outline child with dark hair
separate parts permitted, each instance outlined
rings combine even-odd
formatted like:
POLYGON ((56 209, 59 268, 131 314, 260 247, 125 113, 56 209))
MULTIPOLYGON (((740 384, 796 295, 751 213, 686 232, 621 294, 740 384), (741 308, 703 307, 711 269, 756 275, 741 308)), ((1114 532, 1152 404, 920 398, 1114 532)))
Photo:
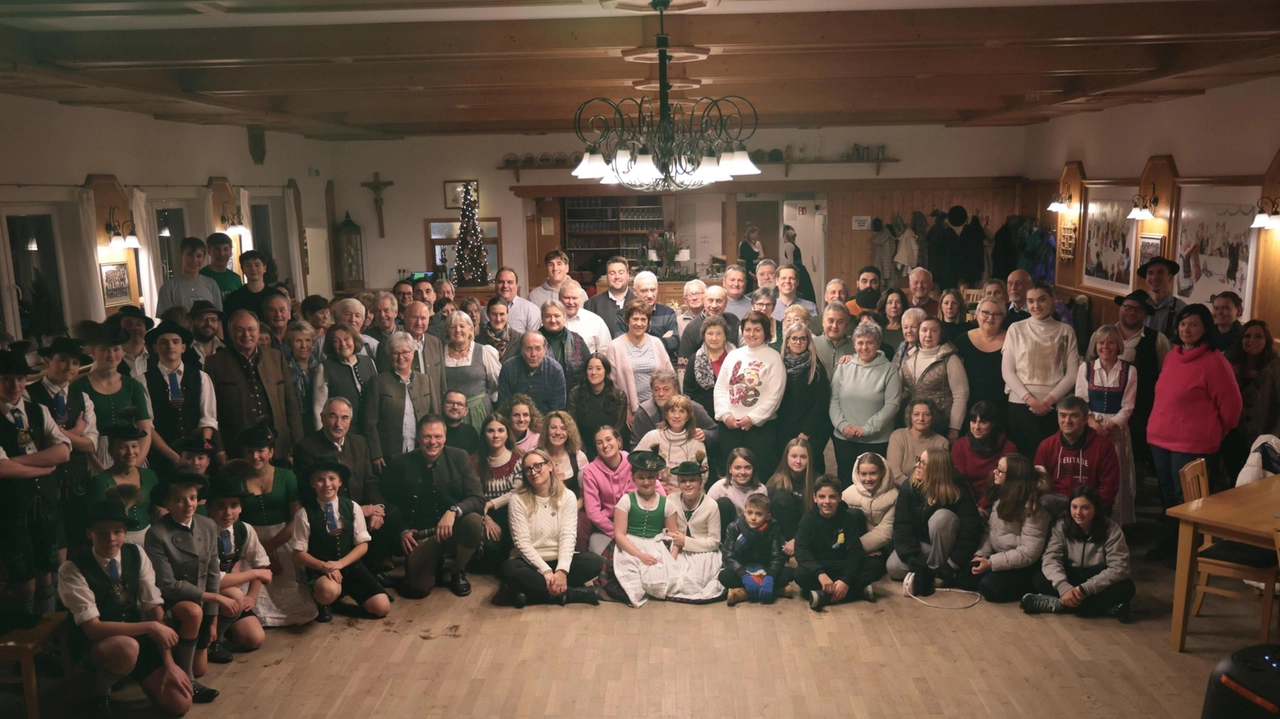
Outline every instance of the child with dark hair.
POLYGON ((993 483, 988 492, 991 502, 986 540, 975 554, 967 580, 987 600, 993 602, 1008 602, 1017 600, 1029 590, 1045 545, 1051 519, 1050 513, 1041 504, 1041 498, 1047 489, 1047 480, 1027 458, 1017 454, 1008 454, 1000 459, 993 473, 993 483))
POLYGON ((1032 580, 1036 593, 1026 594, 1020 602, 1025 613, 1064 613, 1111 616, 1127 624, 1130 616, 1130 603, 1137 589, 1129 574, 1129 550, 1120 526, 1104 515, 1101 496, 1093 486, 1079 485, 1070 494, 1069 513, 1055 523, 1042 559, 1040 570, 1032 580))
POLYGON ((788 587, 791 580, 791 571, 786 565, 787 557, 783 550, 783 541, 780 530, 771 520, 769 497, 764 494, 752 494, 746 498, 742 515, 729 524, 723 535, 721 545, 722 568, 719 575, 719 582, 728 588, 728 605, 732 607, 744 601, 771 604, 778 596, 791 597, 788 587))
POLYGON ((810 609, 820 612, 826 605, 859 598, 874 602, 877 597, 863 573, 864 551, 860 539, 866 532, 866 519, 864 513, 852 511, 841 499, 840 485, 835 477, 825 475, 814 484, 813 506, 801 519, 796 539, 795 552, 797 562, 796 579, 803 593, 807 591, 810 609))
MULTIPOLYGON (((260 648, 265 640, 265 632, 259 619, 253 611, 263 585, 271 582, 270 560, 253 528, 240 520, 242 501, 247 495, 246 480, 253 475, 253 468, 244 460, 232 460, 212 479, 206 506, 209 516, 217 524, 219 569, 221 577, 220 593, 237 602, 237 611, 220 611, 219 635, 226 634, 241 650, 252 651, 260 648)), ((226 647, 219 641, 214 641, 221 649, 226 647)), ((218 651, 224 658, 229 653, 218 651)))

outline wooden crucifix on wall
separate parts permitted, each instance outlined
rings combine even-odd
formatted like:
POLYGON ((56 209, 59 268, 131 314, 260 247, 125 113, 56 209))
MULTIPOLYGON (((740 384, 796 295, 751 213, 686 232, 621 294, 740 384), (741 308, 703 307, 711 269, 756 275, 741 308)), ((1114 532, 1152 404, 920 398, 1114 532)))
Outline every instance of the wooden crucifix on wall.
POLYGON ((379 234, 379 238, 385 238, 385 234, 383 210, 384 200, 381 193, 384 189, 393 185, 394 181, 381 181, 379 172, 375 172, 373 181, 361 183, 361 186, 370 189, 374 195, 374 201, 377 218, 379 234))

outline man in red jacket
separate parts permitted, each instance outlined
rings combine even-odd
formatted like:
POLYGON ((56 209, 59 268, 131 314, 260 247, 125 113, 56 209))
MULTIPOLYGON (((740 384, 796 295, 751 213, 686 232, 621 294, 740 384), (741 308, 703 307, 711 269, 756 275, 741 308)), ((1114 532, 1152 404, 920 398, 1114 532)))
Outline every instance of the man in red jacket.
POLYGON ((1041 442, 1035 454, 1034 463, 1045 470, 1052 484, 1051 493, 1067 498, 1077 485, 1086 484, 1095 487, 1100 493, 1105 508, 1109 514, 1118 491, 1119 481, 1119 461, 1112 442, 1087 426, 1088 406, 1082 398, 1069 396, 1057 402, 1056 409, 1060 431, 1041 442))

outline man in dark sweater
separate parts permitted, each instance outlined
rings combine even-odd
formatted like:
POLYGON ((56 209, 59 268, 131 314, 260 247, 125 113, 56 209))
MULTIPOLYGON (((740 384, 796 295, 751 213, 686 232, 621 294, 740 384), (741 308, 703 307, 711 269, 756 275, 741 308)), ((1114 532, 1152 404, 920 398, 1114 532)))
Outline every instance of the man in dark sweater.
POLYGON ((801 518, 795 540, 796 580, 802 591, 809 593, 810 608, 820 612, 826 605, 860 597, 875 602, 875 595, 870 583, 877 577, 867 577, 863 570, 864 554, 859 538, 866 532, 866 519, 862 512, 850 511, 841 499, 838 482, 834 478, 824 477, 816 482, 814 492, 814 506, 801 518))
MULTIPOLYGON (((722 568, 718 579, 728 590, 728 605, 733 606, 747 600, 770 605, 777 596, 791 597, 788 587, 791 580, 791 570, 786 566, 787 558, 784 552, 781 532, 771 520, 769 498, 762 494, 754 494, 747 497, 742 516, 734 520, 723 533, 721 544, 722 568)), ((725 513, 726 507, 722 506, 720 511, 725 513)))
POLYGON ((446 422, 446 446, 461 449, 475 457, 481 445, 479 434, 473 426, 465 421, 468 415, 467 397, 464 393, 456 391, 450 391, 445 394, 444 401, 444 414, 446 422))

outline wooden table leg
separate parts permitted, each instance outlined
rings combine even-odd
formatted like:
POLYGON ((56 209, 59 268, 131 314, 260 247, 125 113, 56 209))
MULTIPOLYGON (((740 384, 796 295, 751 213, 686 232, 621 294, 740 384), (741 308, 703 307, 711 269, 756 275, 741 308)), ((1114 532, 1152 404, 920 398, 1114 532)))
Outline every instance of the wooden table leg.
POLYGON ((24 653, 20 660, 24 690, 24 696, 28 719, 39 719, 38 696, 38 683, 34 660, 34 653, 24 653))
POLYGON ((1185 520, 1180 522, 1178 544, 1176 558, 1177 562, 1173 603, 1171 639, 1171 647, 1176 653, 1184 650, 1186 633, 1193 593, 1195 588, 1196 560, 1194 549, 1197 532, 1194 524, 1185 520))

